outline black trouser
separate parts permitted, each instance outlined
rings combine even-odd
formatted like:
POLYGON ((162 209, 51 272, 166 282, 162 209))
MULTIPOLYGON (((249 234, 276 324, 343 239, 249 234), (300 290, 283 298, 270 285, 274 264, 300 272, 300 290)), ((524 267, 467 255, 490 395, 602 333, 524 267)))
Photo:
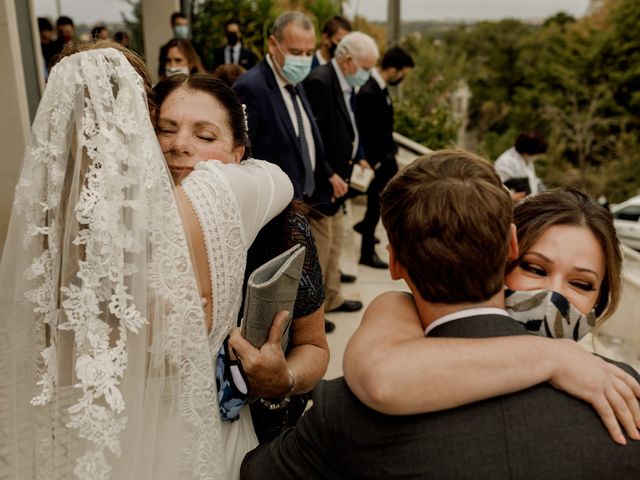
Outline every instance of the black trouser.
POLYGON ((372 181, 367 192, 367 208, 363 219, 360 223, 360 230, 362 234, 361 253, 361 258, 371 258, 375 252, 374 248, 375 244, 374 235, 380 216, 380 202, 379 198, 380 194, 388 182, 398 171, 397 166, 394 161, 391 165, 383 163, 376 171, 376 175, 372 181))

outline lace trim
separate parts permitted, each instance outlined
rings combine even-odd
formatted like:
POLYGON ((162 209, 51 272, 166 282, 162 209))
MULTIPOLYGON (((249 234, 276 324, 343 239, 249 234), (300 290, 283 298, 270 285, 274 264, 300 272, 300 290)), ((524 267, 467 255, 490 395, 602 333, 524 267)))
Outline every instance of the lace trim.
POLYGON ((240 308, 243 278, 246 265, 247 247, 242 229, 237 202, 229 184, 216 162, 206 162, 206 168, 198 168, 183 181, 182 187, 197 216, 203 231, 207 250, 214 300, 214 324, 210 333, 210 346, 216 353, 229 331, 235 324, 235 318, 240 308))
POLYGON ((127 260, 143 249, 135 232, 126 226, 122 218, 145 207, 150 211, 147 232, 151 257, 149 261, 150 283, 157 300, 166 304, 165 348, 171 365, 180 371, 183 383, 179 402, 170 406, 187 424, 181 470, 198 479, 225 475, 219 418, 213 413, 217 400, 211 353, 204 330, 204 319, 184 236, 168 179, 155 160, 160 153, 151 128, 140 131, 138 111, 148 116, 142 94, 142 83, 121 53, 109 49, 86 52, 62 60, 51 74, 47 91, 56 93, 44 96, 34 123, 32 144, 16 191, 15 210, 26 218, 27 232, 23 246, 32 262, 25 272, 26 298, 33 304, 40 354, 37 366, 39 393, 31 402, 41 408, 36 437, 37 471, 45 478, 53 472, 54 416, 46 413, 58 384, 57 360, 58 330, 74 332, 77 402, 70 407, 66 426, 91 445, 77 458, 73 473, 77 478, 96 479, 110 478, 112 469, 106 454, 122 455, 119 435, 127 425, 126 407, 120 385, 127 366, 127 338, 147 324, 128 290, 127 280, 138 273, 135 265, 127 260), (66 286, 59 286, 61 254, 65 170, 68 156, 68 129, 78 111, 82 112, 75 140, 87 166, 73 214, 80 228, 72 243, 82 252, 74 277, 66 286), (118 340, 112 341, 112 328, 103 320, 105 308, 117 320, 118 340), (136 140, 144 146, 136 160, 126 146, 136 140), (144 184, 142 198, 134 198, 131 193, 141 178, 144 184), (75 99, 85 97, 82 106, 75 99))

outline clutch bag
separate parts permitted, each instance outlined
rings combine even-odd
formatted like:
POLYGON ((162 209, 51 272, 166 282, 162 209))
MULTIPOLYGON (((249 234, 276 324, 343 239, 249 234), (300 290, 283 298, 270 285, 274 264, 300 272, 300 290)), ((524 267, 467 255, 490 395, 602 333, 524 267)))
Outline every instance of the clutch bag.
POLYGON ((281 344, 284 352, 287 346, 294 305, 303 268, 306 248, 300 244, 296 245, 254 270, 248 280, 245 298, 241 331, 244 338, 255 347, 259 349, 266 341, 275 316, 280 311, 286 310, 290 312, 285 324, 281 344))
POLYGON ((356 163, 353 168, 352 173, 350 179, 350 187, 362 193, 366 193, 375 175, 372 169, 368 168, 364 168, 356 163))

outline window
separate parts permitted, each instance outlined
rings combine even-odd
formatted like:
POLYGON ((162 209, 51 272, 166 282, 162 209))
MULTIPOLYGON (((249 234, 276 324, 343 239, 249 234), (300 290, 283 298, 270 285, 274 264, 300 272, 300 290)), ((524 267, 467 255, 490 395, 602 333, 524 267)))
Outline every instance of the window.
POLYGON ((614 219, 636 222, 640 219, 640 205, 630 205, 614 213, 613 214, 614 219))

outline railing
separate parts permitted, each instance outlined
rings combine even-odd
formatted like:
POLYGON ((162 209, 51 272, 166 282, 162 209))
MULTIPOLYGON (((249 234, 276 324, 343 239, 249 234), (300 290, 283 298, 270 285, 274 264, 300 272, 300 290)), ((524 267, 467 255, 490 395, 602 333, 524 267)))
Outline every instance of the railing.
POLYGON ((398 133, 394 132, 393 137, 398 145, 399 149, 397 156, 397 162, 399 167, 401 168, 412 162, 416 157, 431 152, 432 150, 398 133))

